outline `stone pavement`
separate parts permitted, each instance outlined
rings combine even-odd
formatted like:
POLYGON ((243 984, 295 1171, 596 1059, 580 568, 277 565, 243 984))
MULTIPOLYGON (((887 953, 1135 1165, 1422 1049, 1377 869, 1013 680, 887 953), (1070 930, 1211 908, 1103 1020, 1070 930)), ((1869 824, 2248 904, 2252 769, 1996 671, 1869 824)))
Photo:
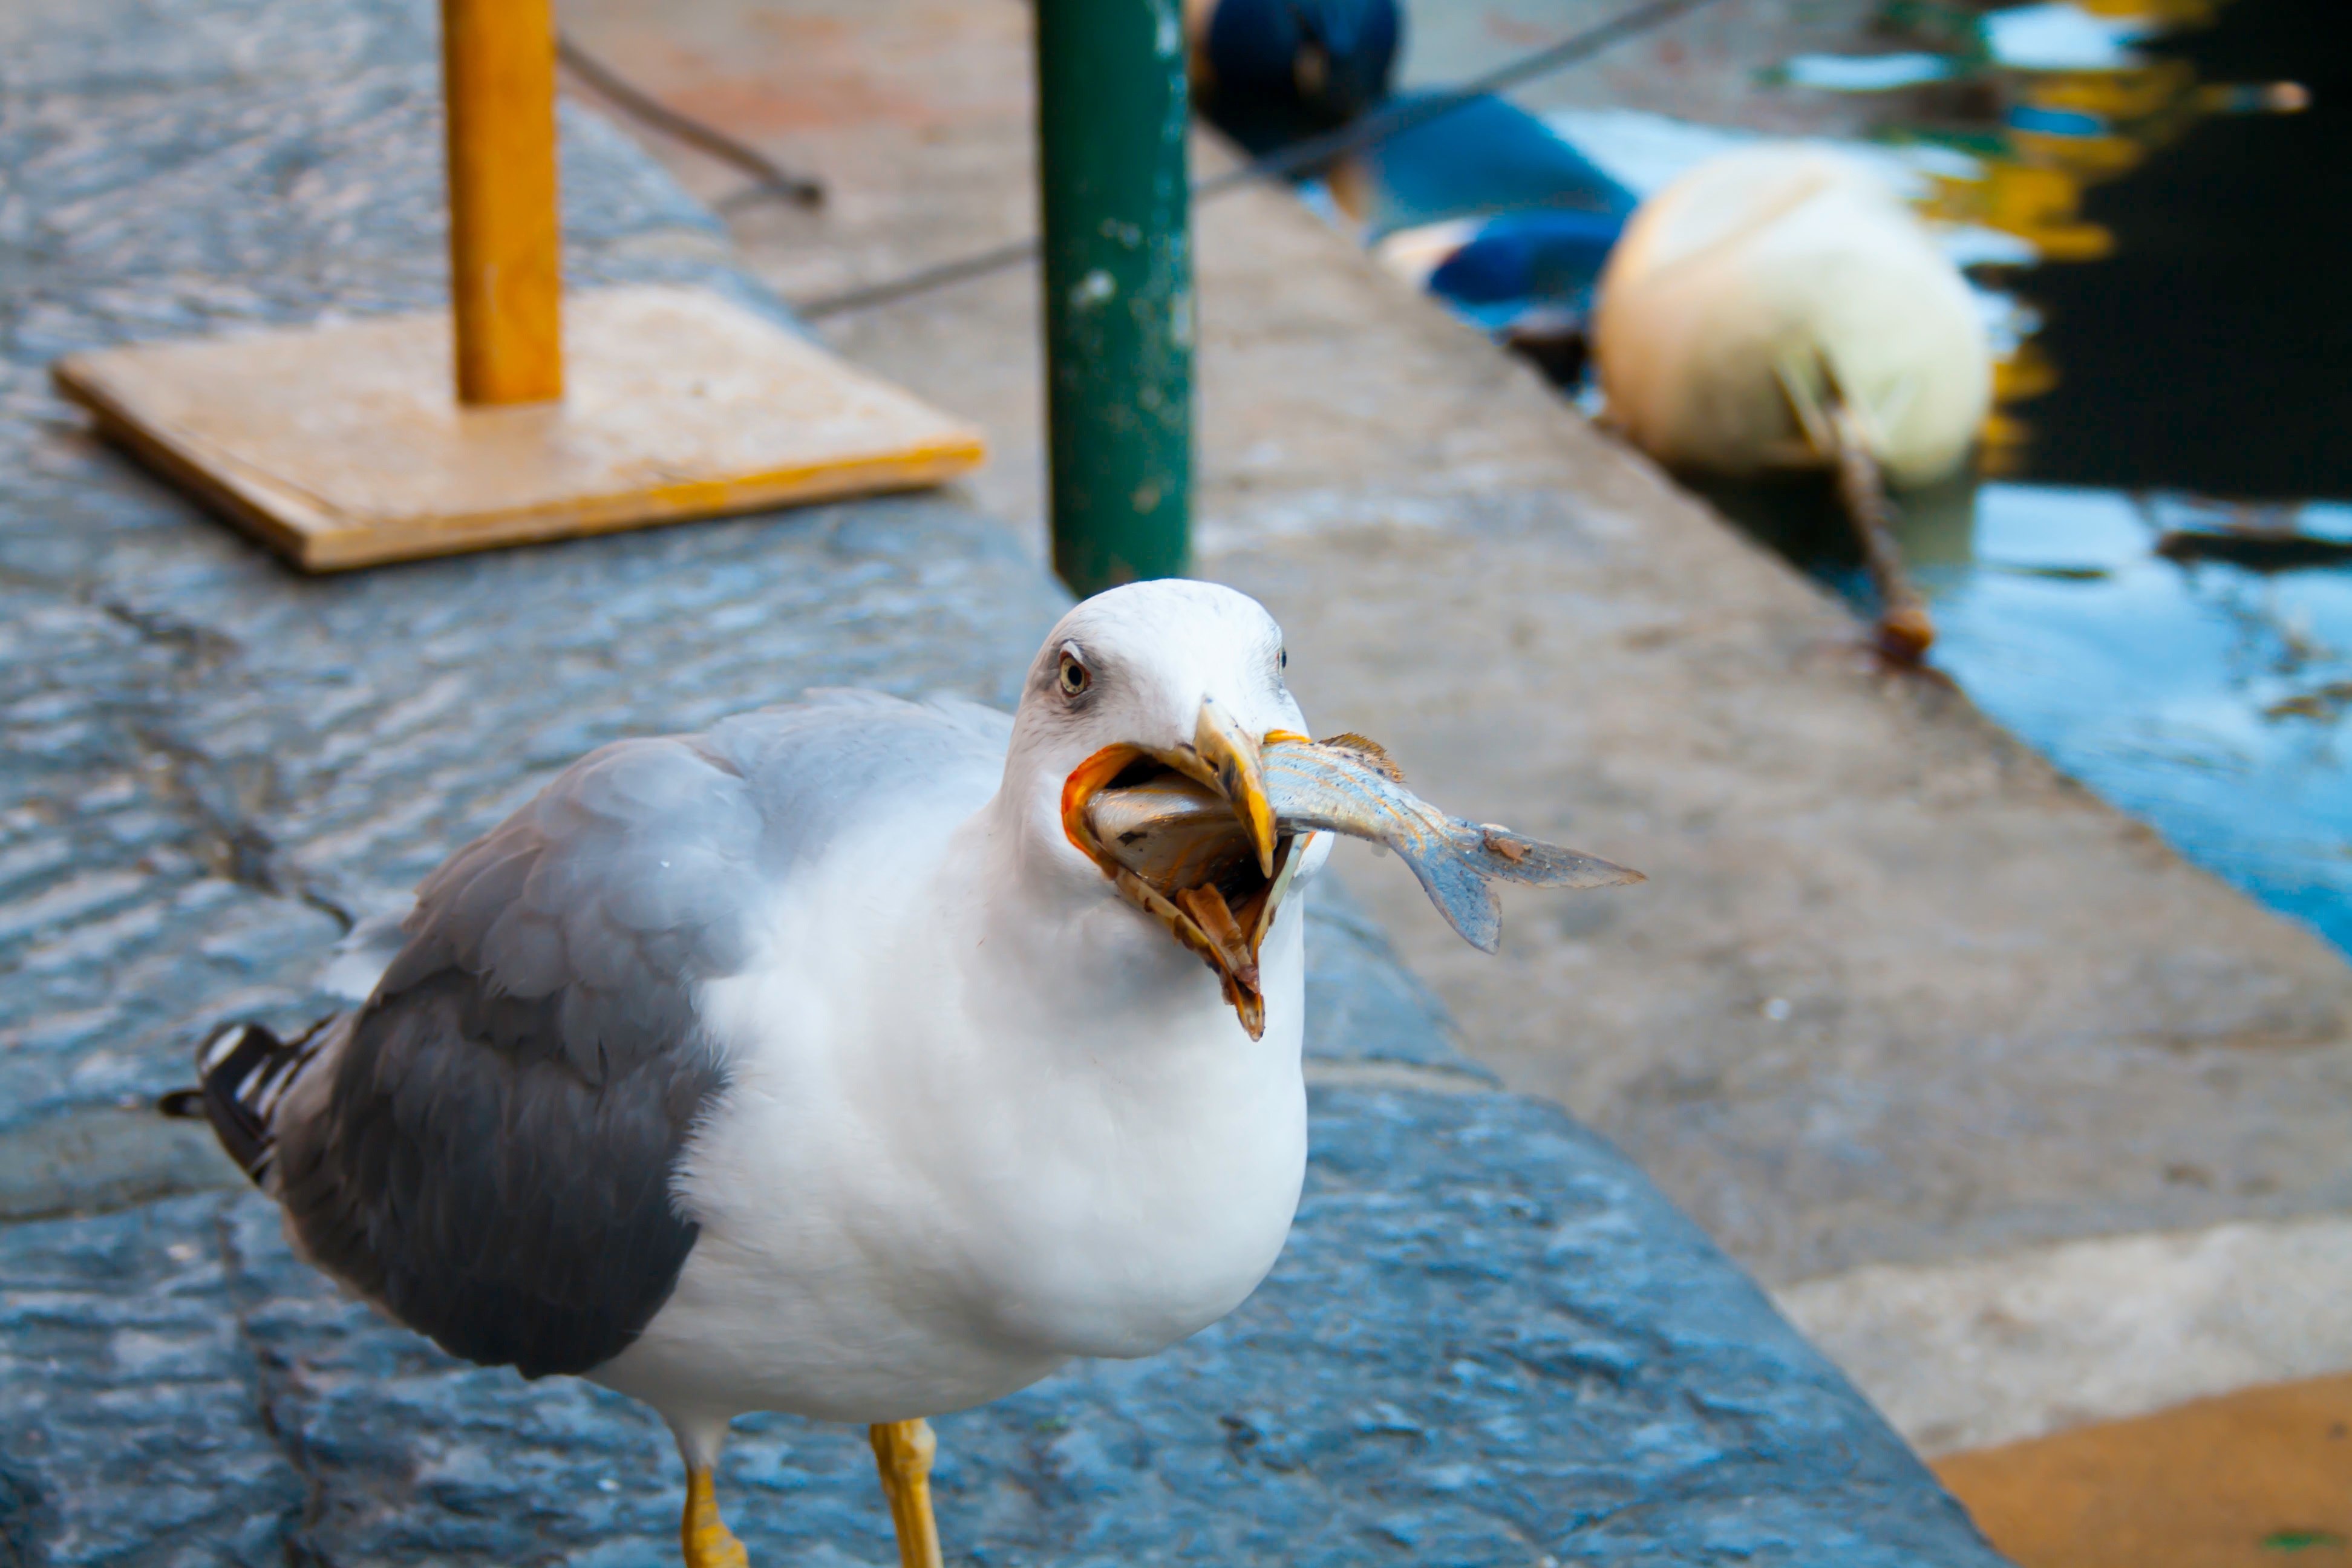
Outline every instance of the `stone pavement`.
MULTIPOLYGON (((1504 1094, 1326 1088, 1316 1092, 1313 1169, 1297 1230, 1277 1274, 1236 1316, 1156 1359, 1079 1365, 1013 1399, 940 1421, 940 1512, 957 1561, 994 1563, 1794 1563, 1995 1565, 1904 1447, 1706 1241, 1621 1159, 1549 1107, 1504 1094)), ((1 1539, 23 1563, 664 1562, 673 1549, 680 1486, 666 1434, 647 1412, 591 1385, 460 1366, 342 1299, 285 1251, 273 1212, 257 1197, 227 1194, 172 1199, 115 1215, 0 1226, 1 1539)), ((719 1477, 733 1524, 760 1563, 892 1562, 887 1521, 862 1433, 767 1416, 741 1421, 719 1477)))
MULTIPOLYGON (((457 1365, 345 1300, 288 1255, 268 1209, 201 1146, 140 1107, 184 1078, 191 1039, 225 1016, 299 1021, 324 1005, 312 978, 328 944, 580 751, 617 735, 681 728, 823 683, 953 690, 1002 701, 1064 597, 1017 538, 949 496, 827 507, 318 580, 299 580, 89 439, 42 381, 53 355, 101 342, 429 303, 442 287, 429 7, 415 0, 12 0, 0 13, 0 1564, 658 1563, 674 1550, 677 1475, 656 1424, 617 1395, 457 1365)), ((1501 1091, 1449 1041, 1443 1015, 1360 911, 1324 900, 1310 925, 1315 1148, 1300 1226, 1275 1279, 1232 1321, 1152 1361, 1076 1366, 1022 1396, 941 1422, 940 1512, 960 1562, 1836 1563, 1991 1568, 1997 1561, 1900 1442, 1721 1254, 1623 1159, 1555 1108, 1501 1091)), ((781 1419, 745 1422, 720 1482, 757 1561, 889 1562, 884 1514, 859 1434, 781 1419)), ((748 293, 709 219, 609 127, 568 117, 564 180, 578 281, 682 278, 748 293)))

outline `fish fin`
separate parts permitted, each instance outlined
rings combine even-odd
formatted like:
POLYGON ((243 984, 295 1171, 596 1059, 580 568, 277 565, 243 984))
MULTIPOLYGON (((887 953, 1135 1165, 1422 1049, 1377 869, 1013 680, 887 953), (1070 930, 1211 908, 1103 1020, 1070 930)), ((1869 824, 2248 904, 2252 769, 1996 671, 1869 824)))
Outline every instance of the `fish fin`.
POLYGON ((1344 732, 1316 743, 1348 752, 1360 757, 1391 783, 1402 784, 1405 782, 1402 771, 1382 746, 1366 737, 1353 732, 1344 732))
POLYGON ((1412 855, 1400 848, 1400 858, 1404 859, 1433 906, 1465 942, 1490 954, 1499 948, 1501 914, 1499 896, 1478 866, 1465 858, 1441 849, 1432 854, 1412 855))
POLYGON ((1439 901, 1441 911, 1462 937, 1480 951, 1492 955, 1499 951, 1501 936, 1501 901, 1492 884, 1483 879, 1474 879, 1474 890, 1465 889, 1454 898, 1439 901))
POLYGON ((1635 883, 1647 879, 1643 873, 1570 848, 1524 837, 1496 824, 1455 824, 1454 845, 1481 875, 1538 886, 1580 889, 1635 883))

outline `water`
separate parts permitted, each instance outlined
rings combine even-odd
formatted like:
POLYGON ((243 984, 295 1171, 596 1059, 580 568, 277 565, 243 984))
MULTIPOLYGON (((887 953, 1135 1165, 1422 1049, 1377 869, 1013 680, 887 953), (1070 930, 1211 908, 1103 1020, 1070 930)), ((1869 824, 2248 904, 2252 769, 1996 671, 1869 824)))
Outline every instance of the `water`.
POLYGON ((2311 108, 2299 114, 2204 118, 2127 175, 2088 191, 2084 216, 2114 235, 2115 253, 2105 260, 2036 268, 2017 279, 2017 289, 2045 318, 2037 341, 2059 372, 2055 388, 2020 409, 2033 432, 2023 470, 2048 482, 2181 489, 2222 497, 2352 497, 2352 7, 2338 0, 2233 0, 2210 29, 2179 34, 2148 47, 2187 63, 2203 83, 2298 81, 2311 92, 2311 108))
MULTIPOLYGON (((2178 499, 2099 489, 1992 482, 1945 511, 1916 507, 1904 530, 1940 635, 1933 658, 1987 710, 2107 799, 2154 825, 2184 854, 2352 951, 2352 571, 2315 569, 2265 574, 2220 563, 2176 564, 2151 549, 2161 528, 2197 508, 2178 499)), ((2352 512, 2330 521, 2352 531, 2352 512)))
MULTIPOLYGON (((1881 136, 1850 147, 1919 205, 1981 291, 2004 361, 1978 478, 1905 499, 1899 532, 1941 632, 1930 661, 1992 715, 2095 791, 2158 828, 2184 854, 2352 951, 2352 564, 2273 570, 2158 553, 2167 531, 2249 522, 2352 537, 2352 0, 2042 0, 1987 15, 1949 5, 1887 6, 1874 57, 1801 57, 1759 75, 1794 93, 1809 82, 1871 89, 1881 136)), ((1562 136, 1622 186, 1643 195, 1751 134, 1625 108, 1486 119, 1423 139, 1424 184, 1481 215, 1496 208, 1484 166, 1549 169, 1538 141, 1562 136)), ((1693 479, 1724 510, 1869 610, 1870 587, 1825 479, 1737 486, 1693 479)), ((1436 286, 1471 236, 1522 238, 1482 216, 1465 221, 1438 205, 1427 228, 1374 236, 1382 263, 1436 286)), ((1525 323, 1580 311, 1584 293, 1562 285, 1544 299, 1454 303, 1526 348, 1525 323)), ((1572 387, 1581 352, 1537 358, 1572 387)), ((1550 257, 1596 270, 1601 249, 1550 257)))
MULTIPOLYGON (((1986 276, 2021 299, 2032 336, 2008 382, 2036 395, 2010 401, 1986 465, 2000 476, 1910 500, 1900 531, 1941 634, 1931 657, 1979 706, 2114 804, 2152 824, 2187 856, 2352 951, 2352 566, 2263 572, 2214 561, 2175 563, 2154 549, 2165 530, 2259 519, 2352 539, 2352 8, 2336 0, 2233 0, 2212 26, 2142 46, 2156 59, 2185 61, 2198 87, 2172 83, 2168 109, 2076 149, 2010 134, 2006 146, 2076 177, 2081 212, 2014 224, 2051 257, 2040 266, 1986 276), (2299 81, 2312 100, 2299 115, 2210 116, 2210 85, 2299 81), (2121 142, 2138 165, 2106 179, 2121 142)), ((1868 594, 1820 486, 1718 488, 1717 500, 1796 559, 1860 599, 1868 594)))

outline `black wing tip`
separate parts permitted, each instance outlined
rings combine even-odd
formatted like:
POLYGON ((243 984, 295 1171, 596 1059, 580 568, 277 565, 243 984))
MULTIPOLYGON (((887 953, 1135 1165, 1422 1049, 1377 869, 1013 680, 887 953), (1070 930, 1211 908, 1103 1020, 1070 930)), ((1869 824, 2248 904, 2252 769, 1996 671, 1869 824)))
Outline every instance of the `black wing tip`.
POLYGON ((321 1019, 289 1040, 257 1021, 235 1021, 220 1026, 205 1037, 194 1054, 200 1087, 174 1091, 157 1101, 157 1109, 166 1116, 193 1118, 200 1114, 210 1123, 224 1150, 257 1185, 266 1179, 275 1151, 274 1114, 287 1087, 318 1051, 326 1019, 321 1019))
POLYGON ((274 1142, 266 1120, 247 1101, 247 1092, 287 1048, 273 1030, 257 1023, 234 1022, 215 1029, 198 1047, 196 1058, 200 1085, 197 1095, 203 1111, 223 1148, 247 1176, 258 1184, 266 1171, 274 1142))

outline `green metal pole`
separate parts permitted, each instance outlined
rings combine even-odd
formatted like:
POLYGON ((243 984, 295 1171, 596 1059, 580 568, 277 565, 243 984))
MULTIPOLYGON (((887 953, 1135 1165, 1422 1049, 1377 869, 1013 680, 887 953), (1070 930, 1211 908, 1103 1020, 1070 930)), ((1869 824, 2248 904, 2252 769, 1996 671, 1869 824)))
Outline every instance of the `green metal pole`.
POLYGON ((1188 567, 1193 325, 1186 140, 1188 109, 1181 0, 1038 0, 1035 5, 1052 528, 1055 570, 1081 595, 1128 581, 1182 574, 1188 567))

